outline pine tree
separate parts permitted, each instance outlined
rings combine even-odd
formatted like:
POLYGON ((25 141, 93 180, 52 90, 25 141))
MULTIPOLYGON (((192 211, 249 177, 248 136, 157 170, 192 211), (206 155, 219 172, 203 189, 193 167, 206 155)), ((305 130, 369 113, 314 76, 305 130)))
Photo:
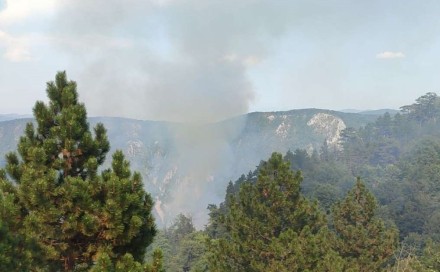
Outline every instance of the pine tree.
POLYGON ((384 224, 384 222, 376 217, 377 204, 375 199, 358 177, 356 184, 343 200, 335 205, 333 209, 333 216, 334 228, 338 239, 336 246, 339 253, 346 261, 346 266, 343 271, 357 271, 362 272, 375 271, 379 271, 392 256, 397 246, 397 231, 391 228, 387 229, 384 224))
POLYGON ((196 230, 193 224, 192 217, 188 216, 183 215, 185 214, 180 213, 175 218, 173 223, 167 231, 170 238, 172 242, 177 244, 178 243, 186 236, 191 233, 195 232, 196 230))
MULTIPOLYGON (((122 262, 131 258, 136 262, 142 262, 146 246, 151 242, 156 230, 151 211, 153 203, 149 194, 144 191, 140 173, 131 174, 130 167, 120 150, 113 155, 112 168, 98 174, 98 167, 103 164, 110 147, 104 126, 99 123, 94 129, 94 133, 90 132, 85 106, 79 102, 75 82, 67 80, 66 72, 59 72, 54 82, 47 82, 47 93, 50 103, 37 102, 33 110, 36 126, 32 123, 27 124, 24 136, 19 139, 18 153, 8 153, 6 171, 13 181, 5 181, 3 187, 9 187, 14 198, 13 202, 19 205, 19 219, 22 229, 15 231, 14 235, 24 235, 26 241, 35 241, 44 264, 40 268, 56 271, 62 270, 67 271, 89 269, 100 256, 107 256, 111 263, 122 262)), ((36 266, 39 258, 32 258, 36 266)))
POLYGON ((4 171, 0 169, 0 253, 0 271, 31 271, 34 265, 42 255, 38 255, 38 248, 34 240, 27 240, 23 232, 20 207, 16 202, 16 190, 6 179, 4 171), (36 260, 36 262, 31 262, 32 258, 36 260))
POLYGON ((214 240, 210 244, 210 271, 339 271, 342 266, 342 260, 331 248, 331 234, 326 228, 326 221, 324 216, 319 210, 316 203, 310 203, 300 194, 300 183, 302 179, 299 172, 293 173, 290 169, 289 163, 284 160, 280 154, 274 153, 268 161, 262 163, 256 183, 246 182, 242 184, 238 195, 230 195, 228 211, 224 217, 224 224, 228 232, 228 237, 214 240))

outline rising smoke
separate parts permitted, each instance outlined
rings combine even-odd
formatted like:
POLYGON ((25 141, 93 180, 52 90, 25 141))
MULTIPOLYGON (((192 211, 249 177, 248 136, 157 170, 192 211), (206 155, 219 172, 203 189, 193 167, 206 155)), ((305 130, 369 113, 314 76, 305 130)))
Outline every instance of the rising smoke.
POLYGON ((111 115, 118 113, 126 116, 144 119, 156 119, 181 122, 209 122, 216 121, 247 112, 255 96, 247 76, 248 68, 262 60, 267 52, 267 36, 279 35, 283 28, 283 15, 267 14, 274 5, 263 4, 258 1, 243 1, 240 5, 233 1, 143 1, 139 0, 121 1, 96 1, 61 1, 54 29, 58 36, 63 49, 73 56, 74 67, 78 67, 81 62, 78 80, 86 91, 83 97, 91 113, 111 115), (104 102, 96 97, 106 97, 104 102))
MULTIPOLYGON (((302 62, 278 87, 285 90, 284 100, 305 101, 316 107, 317 92, 322 96, 321 101, 352 99, 344 82, 350 73, 350 63, 341 62, 345 55, 344 46, 351 41, 362 44, 369 35, 383 36, 383 18, 388 18, 386 11, 394 8, 393 2, 374 1, 359 3, 338 0, 320 1, 214 0, 210 1, 200 0, 90 0, 86 1, 70 0, 61 0, 56 2, 55 20, 52 26, 53 42, 67 56, 69 76, 78 81, 81 98, 86 104, 91 115, 123 116, 140 119, 161 120, 193 124, 192 128, 174 131, 179 171, 185 177, 174 193, 174 202, 167 205, 171 210, 189 212, 204 210, 212 198, 211 174, 226 170, 233 160, 224 131, 197 130, 197 125, 227 119, 247 112, 256 95, 249 76, 253 69, 276 53, 274 44, 280 42, 287 36, 289 41, 301 40, 304 47, 292 61, 302 62), (371 13, 380 19, 371 27, 371 13), (303 55, 303 51, 317 53, 303 55), (385 4, 393 7, 383 8, 385 4)), ((237 124, 232 135, 243 128, 237 124)))
MULTIPOLYGON (((285 110, 300 106, 327 107, 352 104, 365 105, 365 101, 384 101, 386 96, 398 105, 405 104, 397 99, 403 91, 420 88, 420 81, 415 86, 396 84, 402 78, 393 75, 404 70, 411 77, 426 77, 425 83, 432 81, 425 69, 427 61, 421 61, 423 67, 411 61, 411 69, 398 63, 377 63, 376 54, 385 50, 397 50, 405 53, 408 61, 415 55, 430 51, 438 39, 437 1, 396 1, 303 0, 282 1, 260 0, 57 0, 8 0, 6 12, 0 13, 0 46, 9 60, 30 62, 17 66, 8 64, 0 68, 2 78, 1 83, 14 81, 14 74, 26 75, 28 87, 41 79, 53 65, 65 65, 56 69, 66 69, 70 77, 79 83, 80 98, 86 105, 90 115, 120 116, 141 119, 174 121, 192 124, 192 128, 173 131, 176 144, 177 162, 180 173, 186 177, 174 197, 175 202, 170 204, 171 209, 193 210, 197 205, 203 211, 209 200, 196 201, 207 195, 211 200, 212 173, 226 172, 233 162, 225 131, 198 130, 197 124, 213 122, 248 112, 250 106, 257 98, 254 83, 267 94, 276 88, 279 97, 272 106, 279 110, 281 103, 285 110), (45 35, 19 35, 25 28, 30 32, 41 32, 45 35), (188 194, 196 196, 191 205, 183 201, 188 194), (33 22, 26 27, 21 19, 31 16, 33 22), (353 95, 353 89, 364 95, 353 95), (364 62, 370 67, 363 71, 364 62), (51 23, 49 33, 45 27, 51 23), (38 56, 45 59, 39 63, 38 56), (46 53, 33 55, 37 51, 46 53)), ((242 128, 239 124, 231 129, 236 135, 242 128)))
POLYGON ((266 1, 151 1, 131 0, 127 1, 109 0, 80 1, 66 0, 58 3, 56 19, 52 31, 57 38, 58 46, 70 59, 70 67, 79 84, 80 95, 92 115, 107 115, 188 123, 192 125, 187 129, 179 129, 175 131, 176 152, 178 156, 177 163, 182 178, 173 194, 171 203, 164 205, 172 215, 181 212, 193 214, 200 225, 206 220, 206 206, 213 201, 213 174, 228 170, 228 165, 233 164, 233 156, 226 138, 241 130, 240 123, 226 131, 200 129, 198 124, 214 122, 248 112, 255 95, 248 76, 248 70, 262 61, 270 52, 269 38, 281 36, 294 13, 286 11, 285 6, 266 1))

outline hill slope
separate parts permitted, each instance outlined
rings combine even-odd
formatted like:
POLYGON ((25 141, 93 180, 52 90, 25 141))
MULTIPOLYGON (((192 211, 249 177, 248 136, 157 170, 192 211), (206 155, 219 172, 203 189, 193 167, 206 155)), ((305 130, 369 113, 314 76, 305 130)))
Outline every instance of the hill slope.
MULTIPOLYGON (((316 109, 306 109, 281 112, 255 112, 220 122, 206 125, 188 125, 164 122, 144 121, 122 118, 90 118, 91 126, 101 121, 107 129, 112 150, 121 149, 127 156, 133 167, 143 175, 147 189, 156 200, 156 212, 163 223, 167 223, 167 219, 179 212, 191 213, 197 223, 204 224, 207 204, 220 201, 223 197, 225 187, 229 180, 234 180, 240 175, 254 168, 260 160, 266 158, 274 151, 285 153, 290 149, 304 148, 311 152, 318 150, 325 140, 330 147, 338 149, 340 133, 345 127, 360 127, 376 119, 376 115, 349 113, 316 109)), ((26 123, 33 119, 19 119, 0 122, 0 163, 4 164, 4 155, 8 152, 16 149, 17 141, 22 134, 26 123)))

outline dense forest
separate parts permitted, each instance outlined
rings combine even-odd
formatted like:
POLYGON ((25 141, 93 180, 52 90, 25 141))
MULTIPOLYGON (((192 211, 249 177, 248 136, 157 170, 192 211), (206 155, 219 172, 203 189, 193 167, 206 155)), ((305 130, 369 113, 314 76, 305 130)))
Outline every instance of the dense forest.
POLYGON ((342 133, 339 146, 330 148, 325 140, 320 149, 312 152, 300 149, 289 151, 284 155, 274 153, 268 161, 262 161, 258 167, 228 185, 224 201, 218 205, 210 205, 208 209, 211 216, 204 230, 195 230, 190 215, 180 215, 172 226, 159 231, 155 240, 149 249, 162 248, 166 261, 164 265, 170 271, 398 271, 440 271, 440 175, 440 98, 434 93, 427 93, 412 104, 402 107, 399 113, 392 115, 385 113, 374 122, 358 129, 348 127, 342 133))
POLYGON ((68 80, 65 72, 60 72, 54 81, 47 84, 48 103, 36 102, 34 109, 35 123, 29 122, 16 150, 6 155, 6 166, 0 174, 0 271, 7 271, 320 271, 440 271, 440 97, 431 92, 417 99, 414 104, 403 106, 401 112, 393 115, 386 113, 373 122, 357 129, 349 127, 344 129, 338 145, 328 146, 325 140, 319 150, 295 150, 282 154, 275 152, 254 169, 228 184, 222 203, 208 205, 209 221, 203 229, 196 229, 190 215, 179 214, 170 226, 157 230, 152 213, 153 201, 139 174, 130 170, 130 164, 120 150, 113 153, 109 169, 102 167, 110 147, 104 126, 100 123, 90 130, 84 105, 78 102, 76 83, 68 80))

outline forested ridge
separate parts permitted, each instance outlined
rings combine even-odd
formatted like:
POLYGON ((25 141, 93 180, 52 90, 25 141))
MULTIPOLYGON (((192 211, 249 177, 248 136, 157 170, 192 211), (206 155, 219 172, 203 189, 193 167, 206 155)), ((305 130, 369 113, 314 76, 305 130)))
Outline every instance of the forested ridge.
POLYGON ((113 153, 109 169, 101 169, 110 147, 104 126, 99 123, 90 131, 85 105, 79 102, 75 82, 68 80, 65 72, 60 72, 47 86, 48 103, 36 102, 34 109, 35 123, 29 122, 15 152, 6 155, 6 167, 0 171, 0 271, 307 271, 440 271, 440 98, 434 93, 429 93, 417 99, 414 104, 403 106, 400 113, 393 115, 386 113, 373 122, 359 128, 345 128, 337 145, 328 145, 325 140, 319 150, 293 150, 283 154, 275 152, 254 169, 228 184, 224 200, 219 204, 208 205, 209 221, 203 229, 196 230, 190 215, 180 214, 169 227, 157 230, 152 213, 153 201, 139 173, 131 171, 130 164, 120 150, 113 153))
POLYGON ((170 262, 164 266, 173 271, 229 271, 263 271, 440 271, 440 208, 439 202, 440 194, 440 98, 434 93, 427 93, 412 104, 402 107, 400 113, 393 115, 386 113, 373 122, 357 129, 349 127, 342 132, 339 147, 328 147, 326 140, 319 150, 310 151, 299 149, 287 152, 284 156, 276 153, 267 161, 262 161, 256 168, 228 185, 225 200, 218 205, 209 205, 210 221, 203 230, 183 231, 190 220, 190 215, 180 215, 172 226, 159 231, 158 238, 149 249, 160 247, 170 249, 164 252, 170 262), (283 181, 295 179, 298 187, 295 196, 287 196, 285 192, 286 184, 275 185, 281 175, 288 175, 283 181), (286 221, 297 212, 303 216, 286 221), (268 204, 264 205, 266 198, 273 197, 268 204), (282 193, 282 197, 273 196, 274 192, 282 193), (293 247, 306 244, 299 250, 293 247), (176 233, 180 233, 180 239, 176 239, 176 233), (206 243, 193 243, 198 240, 206 243), (284 226, 286 233, 280 231, 284 226))

